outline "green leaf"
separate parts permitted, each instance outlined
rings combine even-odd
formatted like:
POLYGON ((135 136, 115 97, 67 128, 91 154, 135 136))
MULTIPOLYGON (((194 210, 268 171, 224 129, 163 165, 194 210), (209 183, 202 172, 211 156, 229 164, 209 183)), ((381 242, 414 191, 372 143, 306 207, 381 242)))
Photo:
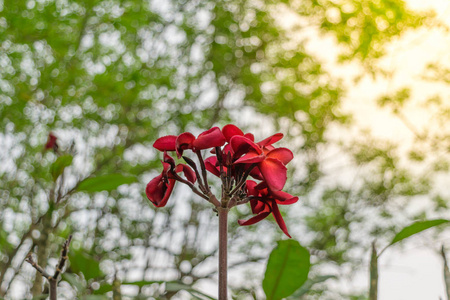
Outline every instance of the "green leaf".
MULTIPOLYGON (((32 298, 31 300, 39 300, 48 298, 48 294, 44 294, 42 295, 38 295, 32 298)), ((4 300, 4 298, 0 298, 0 300, 4 300)))
POLYGON ((88 295, 83 297, 84 300, 108 300, 108 297, 104 295, 88 295))
POLYGON ((390 246, 400 241, 413 235, 435 226, 441 225, 441 224, 450 222, 449 220, 443 219, 437 219, 435 220, 419 221, 412 224, 404 228, 398 233, 395 236, 391 242, 389 246, 390 246))
POLYGON ((103 275, 101 271, 99 266, 99 262, 92 257, 86 253, 80 250, 76 251, 69 251, 70 261, 70 267, 73 272, 78 273, 82 273, 87 280, 100 277, 103 275))
POLYGON ((187 285, 177 282, 166 282, 166 290, 169 291, 178 291, 183 290, 188 292, 194 297, 197 299, 201 300, 206 299, 215 300, 215 298, 209 296, 195 289, 191 286, 187 285))
POLYGON ((91 177, 87 178, 81 182, 77 188, 78 191, 95 192, 106 191, 110 191, 115 189, 119 186, 125 184, 130 184, 136 182, 137 178, 133 176, 125 176, 121 174, 109 174, 96 177, 91 177))
POLYGON ((73 160, 73 157, 74 156, 66 154, 68 155, 63 155, 57 158, 55 162, 51 165, 51 173, 54 181, 58 180, 57 179, 63 172, 66 167, 70 166, 73 160))
POLYGON ((308 280, 293 294, 287 299, 291 300, 298 299, 309 292, 315 284, 321 283, 326 281, 327 280, 332 278, 336 278, 336 276, 332 275, 321 275, 308 280))
POLYGON ((277 246, 270 255, 267 266, 263 283, 263 288, 267 298, 267 300, 278 300, 291 295, 304 284, 307 279, 310 267, 310 255, 307 249, 303 248, 296 240, 287 240, 283 241, 279 241, 277 246))
POLYGON ((63 273, 62 275, 62 279, 68 282, 69 284, 77 289, 78 293, 83 293, 86 288, 86 285, 77 275, 69 273, 63 273))

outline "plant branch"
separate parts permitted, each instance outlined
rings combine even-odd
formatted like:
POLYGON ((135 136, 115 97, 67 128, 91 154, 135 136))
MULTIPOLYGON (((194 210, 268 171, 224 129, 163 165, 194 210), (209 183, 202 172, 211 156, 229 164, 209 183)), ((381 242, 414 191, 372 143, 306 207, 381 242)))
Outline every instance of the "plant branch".
POLYGON ((30 252, 27 256, 26 261, 32 265, 41 275, 47 279, 50 285, 50 300, 57 300, 57 288, 58 278, 61 273, 68 258, 67 253, 68 255, 69 246, 72 239, 72 235, 70 235, 68 239, 64 242, 61 252, 60 258, 53 276, 48 273, 39 265, 34 260, 30 252))

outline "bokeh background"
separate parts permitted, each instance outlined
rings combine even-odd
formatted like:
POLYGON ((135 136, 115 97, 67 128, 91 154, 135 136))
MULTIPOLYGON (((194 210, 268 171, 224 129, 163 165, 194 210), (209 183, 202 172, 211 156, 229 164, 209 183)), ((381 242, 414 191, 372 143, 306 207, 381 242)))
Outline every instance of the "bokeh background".
MULTIPOLYGON (((42 279, 24 260, 28 252, 35 252, 40 265, 54 267, 61 244, 70 233, 74 235, 69 266, 58 289, 63 299, 191 299, 192 295, 154 281, 178 281, 215 298, 216 294, 217 218, 209 205, 179 184, 166 208, 155 209, 144 196, 145 184, 160 171, 160 155, 151 146, 159 136, 190 131, 197 134, 209 128, 232 123, 255 135, 258 140, 279 131, 286 135, 279 145, 290 148, 295 153, 285 190, 300 197, 300 201, 283 212, 291 235, 309 249, 312 255, 311 288, 299 299, 368 299, 370 247, 373 241, 382 250, 398 230, 415 220, 448 217, 450 194, 450 31, 450 2, 446 0, 291 0, 277 1, 255 0, 192 1, 158 0, 76 0, 1 0, 0 13, 0 299, 30 299, 42 294, 42 279), (114 189, 76 189, 83 179, 117 173, 137 181, 114 189), (56 180, 53 162, 63 154, 74 157, 56 180), (57 135, 60 153, 43 150, 50 131, 57 135)), ((441 247, 450 244, 450 234, 441 226, 386 251, 379 263, 381 299, 446 299, 441 247)), ((250 215, 249 207, 240 207, 231 213, 229 250, 230 286, 234 299, 264 299, 261 283, 268 255, 283 235, 271 218, 250 227, 238 227, 236 220, 250 215)))

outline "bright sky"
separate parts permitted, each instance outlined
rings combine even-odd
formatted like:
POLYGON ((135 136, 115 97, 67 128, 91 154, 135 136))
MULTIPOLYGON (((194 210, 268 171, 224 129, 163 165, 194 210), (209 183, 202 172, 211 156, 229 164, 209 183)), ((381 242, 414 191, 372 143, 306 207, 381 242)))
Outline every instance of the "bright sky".
MULTIPOLYGON (((385 110, 376 109, 375 101, 380 95, 393 92, 405 86, 412 86, 413 101, 423 100, 436 93, 446 95, 443 101, 449 101, 449 87, 425 82, 420 79, 425 66, 431 62, 436 62, 437 59, 450 62, 450 35, 440 30, 423 29, 415 32, 408 33, 403 37, 390 45, 388 54, 382 62, 383 66, 395 72, 391 80, 374 80, 370 78, 365 78, 350 90, 345 105, 346 110, 354 112, 357 121, 360 126, 370 128, 373 134, 378 137, 391 139, 400 142, 409 142, 415 136, 399 119, 394 117, 385 110)), ((379 300, 433 300, 446 299, 442 267, 442 259, 437 251, 444 241, 449 245, 450 239, 444 236, 441 240, 428 243, 424 243, 413 239, 404 243, 403 247, 394 247, 385 252, 381 258, 379 264, 380 279, 379 284, 379 300)), ((437 13, 438 19, 450 26, 450 0, 406 0, 412 9, 422 9, 433 8, 437 13)), ((420 108, 416 108, 407 111, 408 118, 418 129, 429 120, 426 111, 420 108)), ((368 280, 368 268, 361 270, 361 276, 355 276, 355 282, 349 285, 367 288, 368 280)), ((346 69, 332 68, 339 74, 345 74, 353 71, 351 67, 346 69)), ((441 189, 448 189, 448 183, 443 183, 441 189)))

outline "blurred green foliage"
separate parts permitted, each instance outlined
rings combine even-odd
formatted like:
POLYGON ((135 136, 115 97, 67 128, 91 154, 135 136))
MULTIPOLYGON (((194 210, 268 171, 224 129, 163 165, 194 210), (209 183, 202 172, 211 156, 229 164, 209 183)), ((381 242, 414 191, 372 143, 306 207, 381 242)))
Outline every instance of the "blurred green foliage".
MULTIPOLYGON (((357 214, 362 198, 372 206, 383 203, 392 195, 417 194, 426 190, 426 182, 418 182, 398 167, 389 149, 363 142, 349 149, 358 164, 373 166, 376 175, 362 187, 354 190, 332 189, 325 191, 316 206, 308 202, 307 195, 317 187, 322 176, 320 150, 327 142, 326 130, 333 125, 349 122, 351 118, 339 108, 346 89, 339 80, 327 73, 317 55, 307 50, 307 33, 311 28, 326 36, 332 36, 339 44, 340 57, 363 65, 376 73, 375 62, 383 55, 386 44, 408 30, 418 27, 427 20, 427 16, 410 11, 402 0, 358 1, 211 1, 167 1, 105 0, 83 1, 50 0, 4 1, 0 3, 0 250, 0 296, 9 295, 15 283, 23 286, 20 297, 37 296, 43 291, 39 277, 32 278, 30 270, 22 265, 24 252, 35 251, 40 264, 45 267, 61 238, 72 232, 80 252, 94 261, 95 277, 75 267, 81 256, 70 261, 73 265, 65 275, 67 295, 80 296, 78 289, 80 271, 89 282, 82 282, 84 295, 101 288, 137 275, 144 281, 175 280, 190 286, 202 280, 210 280, 216 272, 210 261, 217 249, 206 242, 215 235, 216 219, 210 207, 189 196, 180 188, 167 208, 154 210, 143 195, 145 185, 160 166, 159 158, 151 146, 156 137, 188 131, 198 132, 212 126, 235 122, 242 127, 257 128, 259 119, 286 133, 288 142, 298 158, 297 171, 292 171, 291 192, 304 196, 304 205, 312 212, 302 221, 291 215, 292 224, 303 222, 315 236, 309 244, 318 261, 344 263, 352 260, 345 251, 359 242, 350 235, 351 224, 361 222, 362 216, 357 214), (43 149, 49 131, 56 133, 62 156, 43 149), (94 180, 121 173, 126 180, 110 181, 108 186, 98 186, 94 180), (138 177, 138 182, 123 187, 118 183, 132 183, 130 175, 138 177), (285 17, 298 25, 289 29, 285 17)), ((232 267, 246 266, 264 259, 271 243, 280 236, 268 226, 240 229, 234 221, 231 225, 230 253, 246 259, 232 263, 232 267), (264 241, 254 231, 265 230, 264 241)), ((177 296, 177 289, 159 295, 159 285, 138 286, 140 295, 158 295, 162 300, 177 296)), ((256 295, 259 288, 250 280, 246 283, 235 282, 230 286, 244 297, 256 295)), ((237 211, 233 220, 249 211, 237 211)), ((107 295, 120 293, 118 288, 107 295)))

